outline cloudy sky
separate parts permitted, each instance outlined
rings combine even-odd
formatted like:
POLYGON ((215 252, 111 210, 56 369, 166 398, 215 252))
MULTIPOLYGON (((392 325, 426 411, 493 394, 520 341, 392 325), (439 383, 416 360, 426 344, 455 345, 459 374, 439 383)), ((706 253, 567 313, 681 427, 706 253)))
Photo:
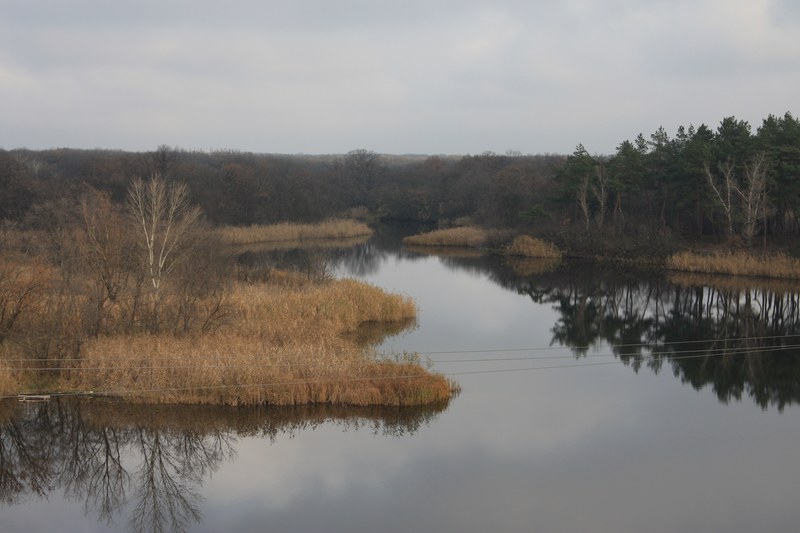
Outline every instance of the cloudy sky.
POLYGON ((458 154, 513 150, 529 153, 568 153, 581 141, 591 153, 611 153, 620 141, 664 126, 672 134, 679 125, 706 123, 715 127, 725 115, 747 120, 756 128, 768 114, 800 113, 800 3, 795 0, 297 0, 232 0, 227 2, 200 0, 0 0, 0 147, 7 149, 60 147, 150 150, 163 143, 188 149, 228 149, 280 153, 338 153, 361 147, 385 153, 458 154))

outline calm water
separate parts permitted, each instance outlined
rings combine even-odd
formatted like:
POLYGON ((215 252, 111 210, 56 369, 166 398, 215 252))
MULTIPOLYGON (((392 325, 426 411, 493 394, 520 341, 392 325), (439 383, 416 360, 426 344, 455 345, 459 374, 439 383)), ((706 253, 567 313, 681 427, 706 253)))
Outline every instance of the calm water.
MULTIPOLYGON (((354 276, 415 297, 420 307, 418 324, 378 345, 379 353, 423 352, 436 370, 453 375, 464 391, 449 404, 419 409, 312 409, 134 408, 118 402, 83 401, 30 405, 0 404, 0 531, 135 531, 140 530, 350 532, 462 532, 793 531, 800 518, 800 408, 800 352, 794 348, 800 332, 800 298, 796 289, 788 286, 745 287, 699 279, 674 279, 572 263, 555 270, 537 261, 511 265, 481 257, 434 257, 397 249, 398 236, 387 233, 352 250, 335 252, 319 269, 354 276)), ((247 260, 309 262, 301 251, 275 257, 252 255, 247 260)))

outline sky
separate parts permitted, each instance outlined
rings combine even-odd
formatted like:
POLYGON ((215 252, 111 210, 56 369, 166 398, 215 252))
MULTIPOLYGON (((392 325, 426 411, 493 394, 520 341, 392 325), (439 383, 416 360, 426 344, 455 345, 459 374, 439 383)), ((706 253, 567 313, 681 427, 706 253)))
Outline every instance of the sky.
POLYGON ((714 128, 727 116, 749 121, 754 131, 769 114, 800 113, 800 3, 795 0, 287 0, 137 0, 0 0, 0 149, 99 148, 145 151, 164 144, 190 150, 226 149, 268 153, 341 153, 360 148, 394 154, 472 154, 484 152, 571 153, 579 142, 591 153, 611 154, 621 141, 664 127, 672 135, 679 125, 706 124, 714 128))

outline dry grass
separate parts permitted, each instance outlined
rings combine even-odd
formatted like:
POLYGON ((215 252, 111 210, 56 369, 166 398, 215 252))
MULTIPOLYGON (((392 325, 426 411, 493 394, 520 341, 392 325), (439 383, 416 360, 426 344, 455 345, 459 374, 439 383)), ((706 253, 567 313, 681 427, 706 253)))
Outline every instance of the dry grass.
MULTIPOLYGON (((67 282, 53 269, 22 253, 11 263, 5 255, 0 261, 0 395, 96 391, 151 403, 255 404, 294 405, 313 403, 360 405, 419 405, 448 400, 456 389, 445 377, 432 373, 412 357, 390 362, 377 359, 363 341, 379 339, 380 330, 399 329, 415 322, 416 309, 412 300, 351 279, 314 281, 304 274, 271 270, 266 284, 231 281, 224 262, 213 272, 225 279, 211 290, 198 290, 190 283, 173 287, 161 297, 157 314, 151 312, 145 294, 140 301, 134 285, 116 301, 98 299, 98 284, 82 271, 76 270, 67 282), (364 325, 375 325, 374 330, 364 335, 364 325), (213 318, 212 328, 205 326, 213 318)), ((296 225, 289 234, 255 232, 256 238, 292 238, 340 237, 346 232, 370 232, 364 224, 332 223, 325 228, 296 225)), ((198 269, 200 287, 212 282, 198 269)), ((6 244, 15 236, 4 235, 6 244)), ((192 265, 193 272, 203 265, 192 265)))
POLYGON ((681 252, 668 257, 666 264, 668 269, 688 272, 745 276, 754 276, 774 278, 795 279, 800 279, 800 260, 781 254, 765 256, 750 254, 746 252, 739 252, 727 254, 701 255, 689 252, 681 252))
POLYGON ((561 259, 562 253, 556 246, 551 243, 526 235, 520 235, 515 238, 505 250, 505 255, 534 258, 544 258, 561 259))
POLYGON ((20 390, 19 384, 10 367, 0 367, 0 396, 2 396, 14 394, 20 390))
POLYGON ((323 250, 346 249, 365 242, 369 239, 370 235, 366 234, 361 236, 330 239, 316 239, 273 241, 248 243, 232 245, 234 252, 255 252, 255 253, 297 249, 312 249, 323 250))
POLYGON ((80 368, 66 373, 63 383, 71 389, 101 391, 151 403, 200 403, 238 405, 291 405, 315 403, 359 405, 416 405, 445 400, 450 397, 450 384, 444 377, 430 373, 414 361, 378 362, 353 344, 331 338, 275 346, 257 339, 237 335, 215 334, 198 339, 140 335, 126 338, 99 339, 87 347, 80 368))
POLYGON ((299 224, 285 223, 270 225, 256 225, 245 227, 238 227, 228 226, 216 229, 217 233, 224 243, 237 245, 265 242, 294 241, 301 241, 315 239, 340 239, 371 235, 372 231, 365 223, 352 220, 331 220, 317 224, 299 224))
POLYGON ((477 227, 458 227, 449 229, 437 230, 417 235, 405 237, 402 242, 407 245, 422 246, 450 246, 473 247, 480 247, 485 246, 489 243, 490 235, 488 231, 477 227))
POLYGON ((356 331, 362 323, 410 321, 417 315, 411 298, 387 293, 376 287, 350 279, 338 280, 322 284, 302 283, 287 274, 287 284, 234 284, 228 297, 231 318, 227 325, 212 333, 180 337, 166 333, 157 335, 139 334, 91 339, 82 347, 80 360, 67 362, 57 384, 58 390, 103 392, 151 403, 199 403, 241 405, 263 404, 290 405, 313 403, 360 405, 417 405, 450 399, 452 385, 446 378, 429 372, 415 360, 380 361, 344 335, 356 331))

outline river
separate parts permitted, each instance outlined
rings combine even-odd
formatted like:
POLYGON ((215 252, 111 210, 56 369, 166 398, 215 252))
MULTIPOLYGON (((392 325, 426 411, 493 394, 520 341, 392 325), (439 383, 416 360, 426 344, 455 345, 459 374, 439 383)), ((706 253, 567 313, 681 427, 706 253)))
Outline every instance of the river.
MULTIPOLYGON (((592 263, 570 262, 557 266, 539 261, 515 262, 450 251, 444 257, 400 248, 399 233, 384 231, 364 245, 314 254, 318 269, 340 276, 353 276, 414 297, 420 309, 417 323, 392 337, 372 332, 379 355, 417 351, 433 368, 459 382, 462 392, 448 404, 415 409, 136 407, 109 400, 55 401, 45 404, 0 404, 0 531, 164 531, 429 532, 633 532, 792 531, 800 519, 796 482, 800 477, 800 349, 800 290, 789 284, 684 277, 592 263)), ((286 252, 271 260, 308 264, 306 252, 286 252)))

